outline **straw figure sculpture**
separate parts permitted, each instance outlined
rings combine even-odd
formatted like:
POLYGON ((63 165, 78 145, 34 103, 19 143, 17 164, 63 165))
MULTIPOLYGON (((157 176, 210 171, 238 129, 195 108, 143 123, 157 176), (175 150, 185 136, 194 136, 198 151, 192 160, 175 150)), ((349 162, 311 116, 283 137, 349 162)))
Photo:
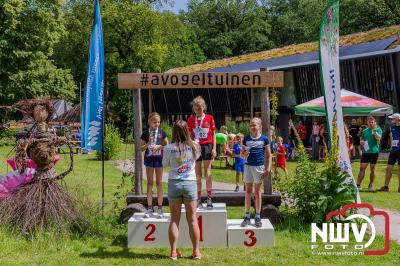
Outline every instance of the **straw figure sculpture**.
POLYGON ((69 194, 64 186, 60 185, 58 181, 62 180, 73 168, 73 155, 72 148, 66 138, 57 136, 49 132, 47 123, 53 112, 53 107, 50 100, 36 99, 32 100, 24 100, 19 102, 13 106, 18 110, 32 117, 34 121, 29 137, 18 140, 16 144, 16 151, 15 160, 16 168, 22 176, 25 171, 27 161, 31 160, 36 166, 33 176, 27 183, 18 188, 6 197, 0 200, 0 223, 8 226, 25 234, 29 234, 38 230, 51 229, 60 232, 75 227, 80 228, 83 223, 83 218, 77 207, 77 200, 69 194), (68 169, 60 174, 57 174, 54 168, 57 161, 56 156, 57 147, 61 145, 68 145, 70 153, 68 169))

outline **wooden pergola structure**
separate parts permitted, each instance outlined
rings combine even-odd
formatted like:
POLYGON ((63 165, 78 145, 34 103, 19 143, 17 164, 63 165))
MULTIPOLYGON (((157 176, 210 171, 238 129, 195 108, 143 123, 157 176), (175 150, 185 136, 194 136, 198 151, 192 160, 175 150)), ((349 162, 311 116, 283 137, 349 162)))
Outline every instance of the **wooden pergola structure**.
MULTIPOLYGON (((142 133, 142 121, 141 90, 145 89, 149 90, 156 89, 180 89, 203 88, 215 89, 244 88, 258 88, 262 89, 261 109, 262 129, 263 134, 269 136, 270 122, 270 111, 269 88, 281 88, 284 86, 283 71, 270 71, 261 68, 259 72, 240 72, 236 73, 226 72, 214 72, 208 73, 204 72, 198 73, 181 73, 177 74, 171 73, 141 73, 140 69, 132 73, 118 73, 118 89, 128 89, 133 90, 134 126, 135 152, 135 175, 134 190, 136 195, 143 195, 143 160, 142 153, 140 149, 140 137, 142 133)), ((264 194, 271 195, 272 191, 272 187, 271 176, 265 178, 264 183, 264 194)))

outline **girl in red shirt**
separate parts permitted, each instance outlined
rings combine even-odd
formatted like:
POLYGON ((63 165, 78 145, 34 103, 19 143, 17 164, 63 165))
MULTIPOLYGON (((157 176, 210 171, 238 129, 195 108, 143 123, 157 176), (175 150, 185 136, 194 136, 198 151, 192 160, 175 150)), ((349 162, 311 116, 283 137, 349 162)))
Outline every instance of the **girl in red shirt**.
POLYGON ((202 161, 206 179, 207 201, 207 208, 209 209, 213 208, 211 197, 212 188, 211 173, 211 164, 216 155, 215 121, 212 115, 205 114, 207 107, 205 100, 200 95, 191 101, 192 109, 195 114, 189 117, 187 122, 192 138, 201 145, 201 156, 196 162, 196 172, 198 196, 198 207, 202 207, 201 198, 202 180, 202 161))
POLYGON ((277 154, 275 164, 275 170, 276 172, 276 168, 280 168, 285 171, 285 172, 287 176, 286 161, 286 157, 287 151, 283 144, 283 140, 282 137, 277 137, 277 154))

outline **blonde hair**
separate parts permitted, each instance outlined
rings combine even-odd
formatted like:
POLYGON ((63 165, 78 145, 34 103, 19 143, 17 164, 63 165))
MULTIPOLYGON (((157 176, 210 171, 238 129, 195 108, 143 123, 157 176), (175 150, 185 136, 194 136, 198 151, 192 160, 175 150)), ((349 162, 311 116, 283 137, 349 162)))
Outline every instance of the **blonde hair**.
POLYGON ((236 136, 235 134, 228 134, 228 136, 227 136, 229 140, 233 140, 236 136))
POLYGON ((220 132, 222 132, 227 131, 227 127, 223 125, 220 127, 220 132))
POLYGON ((242 139, 244 138, 244 134, 240 133, 236 134, 236 137, 238 137, 242 139))
POLYGON ((161 121, 161 117, 160 114, 156 112, 153 112, 149 114, 148 118, 148 122, 149 122, 154 118, 159 118, 161 121))
POLYGON ((200 105, 203 109, 205 112, 207 109, 207 105, 203 97, 202 96, 198 96, 194 98, 191 103, 190 103, 192 107, 195 105, 200 105))
POLYGON ((275 139, 277 139, 278 142, 279 140, 283 142, 283 138, 280 136, 279 136, 275 139))
POLYGON ((259 124, 260 128, 262 127, 262 120, 260 118, 256 117, 255 117, 251 119, 250 123, 253 122, 255 122, 259 124))

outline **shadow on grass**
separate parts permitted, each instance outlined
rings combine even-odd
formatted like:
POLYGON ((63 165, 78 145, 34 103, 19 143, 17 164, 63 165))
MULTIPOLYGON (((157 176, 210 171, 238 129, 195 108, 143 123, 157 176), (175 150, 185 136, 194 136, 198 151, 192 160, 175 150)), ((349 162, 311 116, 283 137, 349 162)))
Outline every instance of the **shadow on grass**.
POLYGON ((126 248, 127 244, 127 236, 125 235, 120 235, 116 237, 111 244, 113 246, 118 246, 124 248, 126 248))
POLYGON ((108 259, 112 258, 141 259, 162 260, 169 258, 166 255, 156 254, 150 249, 149 248, 149 253, 136 253, 130 252, 130 251, 126 246, 120 250, 116 251, 108 251, 103 247, 99 247, 96 252, 91 253, 85 252, 80 254, 80 257, 87 258, 108 259))

